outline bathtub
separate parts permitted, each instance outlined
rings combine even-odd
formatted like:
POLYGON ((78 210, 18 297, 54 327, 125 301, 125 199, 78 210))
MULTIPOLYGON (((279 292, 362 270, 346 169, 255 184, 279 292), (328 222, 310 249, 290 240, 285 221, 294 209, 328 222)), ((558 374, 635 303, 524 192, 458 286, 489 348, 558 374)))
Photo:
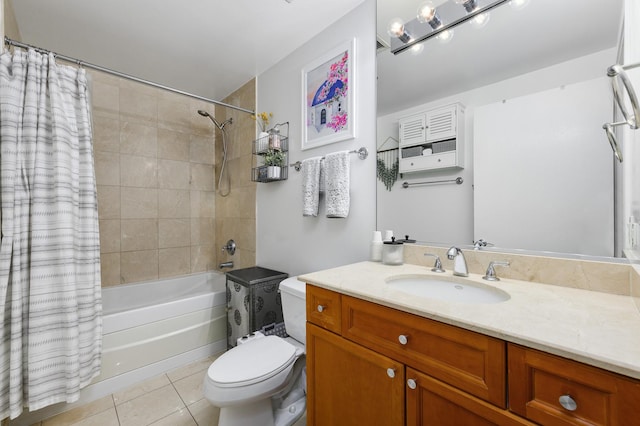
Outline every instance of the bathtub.
POLYGON ((118 388, 167 371, 225 350, 226 346, 226 306, 225 275, 214 272, 209 272, 173 278, 106 288, 102 290, 103 314, 103 350, 101 374, 92 382, 95 384, 109 380, 109 388, 118 388))
POLYGON ((226 350, 227 346, 226 336, 227 330, 225 275, 214 272, 208 272, 167 279, 109 287, 102 290, 103 313, 103 349, 101 374, 88 386, 81 391, 80 400, 72 404, 56 404, 31 413, 26 412, 10 423, 17 426, 29 425, 59 413, 98 399, 164 373, 226 350))

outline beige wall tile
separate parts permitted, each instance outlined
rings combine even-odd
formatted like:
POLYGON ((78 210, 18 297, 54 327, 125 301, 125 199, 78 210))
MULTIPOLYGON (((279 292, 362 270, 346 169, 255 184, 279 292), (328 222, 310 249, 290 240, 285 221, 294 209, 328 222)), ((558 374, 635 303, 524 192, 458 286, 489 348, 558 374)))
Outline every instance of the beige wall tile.
POLYGON ((191 190, 210 191, 214 191, 214 170, 212 165, 201 164, 197 164, 191 163, 191 190))
POLYGON ((120 252, 120 220, 116 219, 100 219, 99 222, 100 244, 100 249, 101 253, 113 253, 120 252))
POLYGON ((158 187, 168 189, 190 189, 190 163, 186 162, 169 160, 158 160, 158 187))
POLYGON ((156 127, 139 123, 135 123, 124 121, 120 123, 120 152, 126 154, 139 155, 147 157, 157 157, 157 149, 158 135, 156 127))
POLYGON ((97 185, 109 185, 120 186, 120 154, 113 152, 98 151, 94 153, 94 157, 96 180, 97 185))
POLYGON ((215 217, 215 205, 216 201, 215 192, 211 191, 191 191, 191 217, 200 217, 204 218, 211 217, 215 217))
POLYGON ((157 129, 158 144, 157 153, 158 158, 180 161, 189 161, 190 153, 190 147, 189 134, 165 129, 157 129))
POLYGON ((185 275, 190 273, 190 247, 179 247, 175 248, 159 249, 159 274, 160 278, 171 277, 176 276, 185 275))
POLYGON ((190 252, 191 258, 191 273, 202 272, 215 269, 216 264, 214 266, 215 259, 214 248, 210 246, 193 245, 190 252))
POLYGON ((118 119, 99 115, 94 115, 93 120, 93 131, 94 137, 93 142, 95 151, 119 152, 120 146, 119 121, 118 119))
POLYGON ((121 219, 133 219, 158 218, 158 196, 157 189, 134 188, 122 187, 121 190, 121 219))
POLYGON ((190 225, 191 219, 159 219, 159 225, 158 236, 160 248, 178 247, 189 246, 190 244, 190 225))
POLYGON ((190 191, 184 190, 160 189, 158 192, 159 214, 159 218, 187 218, 192 217, 191 208, 190 191))
POLYGON ((121 251, 124 252, 131 251, 150 250, 158 248, 158 223, 157 219, 124 219, 121 223, 121 251))
POLYGON ((158 279, 158 250, 146 250, 142 251, 121 252, 121 273, 122 281, 128 283, 136 282, 140 281, 158 279))
POLYGON ((191 244, 196 245, 213 245, 215 242, 215 219, 211 218, 195 218, 191 220, 191 244))
POLYGON ((118 252, 116 253, 107 253, 101 254, 101 283, 102 287, 117 285, 121 284, 120 265, 120 253, 118 252))
POLYGON ((122 186, 149 188, 156 188, 158 184, 157 165, 157 158, 138 156, 120 154, 120 168, 121 176, 120 181, 122 186))
POLYGON ((120 186, 113 186, 97 185, 98 207, 98 214, 100 219, 119 219, 121 212, 121 201, 120 186))
POLYGON ((102 81, 94 81, 92 85, 92 104, 95 109, 113 113, 118 113, 120 108, 120 100, 119 87, 102 81))
POLYGON ((194 163, 214 164, 214 140, 212 137, 206 136, 191 135, 190 140, 190 161, 194 163))
POLYGON ((164 99, 159 99, 158 104, 158 127, 177 131, 190 132, 191 115, 188 102, 186 99, 180 101, 164 99))
POLYGON ((120 90, 120 113, 122 121, 132 121, 150 123, 157 123, 157 112, 158 106, 156 96, 145 94, 138 90, 120 90))

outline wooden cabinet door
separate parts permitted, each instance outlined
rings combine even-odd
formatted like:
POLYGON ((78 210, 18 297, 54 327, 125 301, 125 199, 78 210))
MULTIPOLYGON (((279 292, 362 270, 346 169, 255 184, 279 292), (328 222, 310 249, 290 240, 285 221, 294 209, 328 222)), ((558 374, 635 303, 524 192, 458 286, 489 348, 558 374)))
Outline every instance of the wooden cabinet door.
POLYGON ((457 134, 457 105, 449 105, 449 106, 426 112, 426 140, 429 141, 441 140, 455 138, 457 134))
POLYGON ((640 381, 631 379, 571 360, 513 344, 508 345, 509 372, 509 406, 510 410, 541 424, 552 426, 586 425, 613 426, 640 426, 640 381))
POLYGON ((440 381, 410 368, 406 368, 407 384, 406 394, 407 408, 407 426, 484 426, 497 425, 502 426, 525 425, 532 425, 534 424, 507 411, 498 408, 493 405, 472 396, 440 381))
POLYGON ((342 338, 307 322, 307 425, 312 426, 354 426, 371 425, 400 426, 404 425, 404 368, 402 364, 342 338))

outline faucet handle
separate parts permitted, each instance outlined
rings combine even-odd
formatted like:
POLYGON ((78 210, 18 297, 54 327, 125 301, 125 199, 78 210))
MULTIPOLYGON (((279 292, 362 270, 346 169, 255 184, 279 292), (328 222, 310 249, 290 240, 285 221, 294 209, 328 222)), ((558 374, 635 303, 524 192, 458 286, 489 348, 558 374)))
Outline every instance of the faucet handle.
POLYGON ((474 248, 474 250, 480 250, 484 247, 490 247, 494 246, 494 244, 481 239, 478 240, 473 242, 474 248))
POLYGON ((434 266, 431 270, 431 271, 439 273, 443 273, 446 271, 442 268, 442 264, 440 259, 437 255, 429 253, 424 253, 424 256, 428 256, 435 257, 435 262, 434 266))
POLYGON ((497 276, 495 272, 495 266, 503 266, 507 267, 510 266, 510 262, 506 261, 491 261, 488 266, 486 272, 485 276, 481 277, 484 279, 490 281, 498 281, 500 280, 497 276))

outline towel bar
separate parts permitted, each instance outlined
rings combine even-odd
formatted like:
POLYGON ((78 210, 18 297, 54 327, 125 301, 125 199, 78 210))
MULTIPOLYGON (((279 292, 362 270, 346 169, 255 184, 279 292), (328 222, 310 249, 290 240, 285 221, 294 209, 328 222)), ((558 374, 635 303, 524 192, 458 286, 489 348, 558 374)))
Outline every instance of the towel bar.
POLYGON ((455 183, 459 185, 463 183, 463 178, 461 177, 457 177, 456 179, 444 180, 432 181, 418 182, 410 183, 405 181, 402 186, 405 189, 411 187, 409 186, 424 185, 436 184, 445 183, 455 183))
MULTIPOLYGON (((366 159, 367 158, 369 153, 368 152, 367 148, 363 147, 362 147, 357 150, 352 150, 348 152, 351 154, 358 154, 358 158, 362 160, 366 159)), ((300 171, 301 169, 302 162, 300 161, 296 161, 296 162, 289 165, 289 167, 294 167, 295 171, 300 171)), ((326 158, 323 155, 322 159, 326 158)))

